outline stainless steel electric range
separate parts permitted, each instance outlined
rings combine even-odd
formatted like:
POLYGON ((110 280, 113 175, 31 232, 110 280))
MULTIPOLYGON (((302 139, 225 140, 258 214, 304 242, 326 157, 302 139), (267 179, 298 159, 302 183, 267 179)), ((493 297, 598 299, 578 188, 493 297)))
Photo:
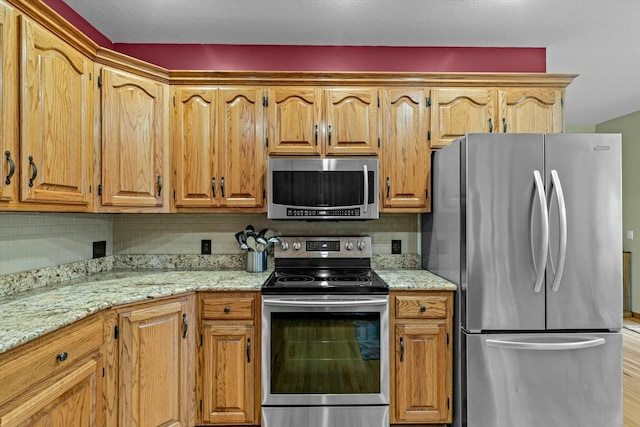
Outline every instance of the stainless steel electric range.
POLYGON ((281 245, 275 247, 275 270, 262 288, 262 426, 267 427, 389 427, 389 313, 388 286, 371 268, 371 238, 367 236, 352 237, 281 237, 281 245))

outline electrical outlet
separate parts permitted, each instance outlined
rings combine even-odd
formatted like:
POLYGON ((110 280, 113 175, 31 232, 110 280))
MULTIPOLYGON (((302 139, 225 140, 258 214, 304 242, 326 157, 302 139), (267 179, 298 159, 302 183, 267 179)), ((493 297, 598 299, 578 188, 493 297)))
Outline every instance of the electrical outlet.
POLYGON ((210 255, 212 250, 211 240, 209 239, 205 239, 201 240, 201 254, 206 255, 210 255))
POLYGON ((401 240, 392 240, 391 251, 392 254, 400 254, 402 253, 402 249, 401 240))
POLYGON ((93 249, 92 256, 95 260, 95 258, 105 257, 106 255, 106 241, 95 241, 97 242, 93 242, 93 249))

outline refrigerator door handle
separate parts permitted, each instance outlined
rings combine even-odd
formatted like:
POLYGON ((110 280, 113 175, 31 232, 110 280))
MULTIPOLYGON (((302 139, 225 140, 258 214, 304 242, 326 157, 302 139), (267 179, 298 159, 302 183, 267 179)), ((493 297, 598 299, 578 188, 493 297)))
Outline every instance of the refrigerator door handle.
POLYGON ((571 350, 584 349, 599 346, 605 344, 605 339, 600 337, 596 338, 585 337, 585 339, 580 341, 554 342, 534 342, 509 340, 487 339, 485 342, 487 346, 505 348, 527 350, 571 350))
MULTIPOLYGON (((551 170, 552 195, 554 190, 557 198, 559 215, 559 224, 560 242, 557 267, 554 272, 555 274, 552 284, 552 291, 557 292, 559 288, 566 260, 567 238, 567 217, 566 206, 562 187, 557 170, 551 170)), ((553 267, 553 259, 552 262, 552 271, 553 267)))
POLYGON ((542 229, 541 231, 542 235, 542 239, 539 256, 540 262, 540 267, 537 273, 534 290, 537 293, 541 291, 545 275, 545 267, 547 263, 549 240, 549 222, 547 205, 545 191, 540 171, 534 169, 534 181, 540 205, 542 229))

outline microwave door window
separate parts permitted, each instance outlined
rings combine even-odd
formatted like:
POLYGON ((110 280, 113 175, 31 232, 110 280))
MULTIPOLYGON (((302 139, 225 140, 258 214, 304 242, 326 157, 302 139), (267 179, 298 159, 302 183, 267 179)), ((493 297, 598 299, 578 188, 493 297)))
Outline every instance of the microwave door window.
MULTIPOLYGON (((275 171, 272 177, 274 181, 274 203, 283 205, 307 207, 335 207, 360 206, 364 204, 363 196, 364 188, 363 172, 355 171, 289 171, 285 172, 275 171)), ((368 202, 373 203, 375 191, 374 173, 369 171, 369 193, 368 202)))

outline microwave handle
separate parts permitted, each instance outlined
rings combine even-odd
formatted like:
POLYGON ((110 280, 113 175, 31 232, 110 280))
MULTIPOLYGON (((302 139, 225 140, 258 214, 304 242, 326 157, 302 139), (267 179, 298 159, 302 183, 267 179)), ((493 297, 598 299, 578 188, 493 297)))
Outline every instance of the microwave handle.
POLYGON ((368 197, 369 189, 368 174, 368 170, 367 165, 363 165, 364 181, 364 199, 363 197, 364 205, 363 207, 364 213, 367 213, 368 207, 368 197))

